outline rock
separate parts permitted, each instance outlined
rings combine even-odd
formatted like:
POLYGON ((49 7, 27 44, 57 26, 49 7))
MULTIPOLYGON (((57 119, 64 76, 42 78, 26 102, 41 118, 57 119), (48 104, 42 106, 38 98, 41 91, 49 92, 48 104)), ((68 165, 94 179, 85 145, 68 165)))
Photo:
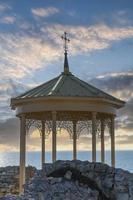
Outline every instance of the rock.
MULTIPOLYGON (((96 200, 100 199, 104 200, 108 198, 108 199, 113 200, 133 200, 133 174, 121 169, 116 169, 105 164, 85 161, 74 160, 72 161, 58 161, 51 164, 47 164, 44 166, 43 173, 39 170, 37 170, 33 178, 26 182, 24 189, 24 194, 20 196, 9 195, 4 197, 0 200, 60 200, 84 200, 82 199, 89 200, 96 200)), ((5 176, 10 176, 13 171, 8 169, 8 173, 4 173, 0 170, 1 175, 3 178, 1 182, 0 186, 1 188, 1 184, 5 186, 5 188, 8 187, 10 181, 10 185, 9 189, 13 188, 12 180, 11 178, 3 183, 2 181, 6 180, 5 176)))
POLYGON ((129 194, 127 193, 119 193, 116 195, 116 199, 119 200, 129 200, 129 194))
POLYGON ((71 180, 72 174, 72 172, 71 171, 67 171, 64 177, 68 180, 71 180))
MULTIPOLYGON (((6 194, 12 193, 17 194, 18 194, 19 182, 19 167, 17 166, 6 166, 8 167, 4 167, 0 168, 0 195, 3 196, 6 194)), ((33 176, 35 171, 37 170, 33 167, 29 166, 27 167, 26 168, 26 175, 27 179, 31 178, 31 176, 33 176)))
POLYGON ((50 182, 51 184, 60 183, 62 181, 62 177, 58 178, 52 178, 50 182))

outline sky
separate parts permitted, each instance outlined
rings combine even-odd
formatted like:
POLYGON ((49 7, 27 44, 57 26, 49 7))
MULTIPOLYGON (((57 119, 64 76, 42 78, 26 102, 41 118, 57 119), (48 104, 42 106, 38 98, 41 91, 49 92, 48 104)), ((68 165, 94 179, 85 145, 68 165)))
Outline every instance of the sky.
MULTIPOLYGON (((122 100, 126 101, 126 106, 118 111, 116 121, 116 149, 120 150, 133 149, 133 19, 133 0, 92 0, 22 0, 0 0, 0 152, 19 151, 19 121, 15 116, 15 112, 10 109, 10 99, 20 94, 25 91, 45 82, 59 75, 63 70, 63 61, 64 57, 63 48, 63 44, 61 37, 66 30, 70 40, 68 53, 70 70, 73 74, 104 91, 122 100)), ((35 130, 31 130, 27 137, 27 151, 37 151, 41 149, 41 142, 39 133, 35 130)), ((72 149, 72 142, 69 138, 69 134, 64 131, 58 135, 58 150, 72 149)), ((91 150, 91 137, 81 136, 78 142, 78 150, 91 150)), ((108 132, 106 135, 106 149, 110 149, 110 138, 108 132)), ((51 150, 51 136, 46 141, 46 146, 47 150, 51 150)), ((100 141, 97 137, 97 147, 100 148, 100 141)))

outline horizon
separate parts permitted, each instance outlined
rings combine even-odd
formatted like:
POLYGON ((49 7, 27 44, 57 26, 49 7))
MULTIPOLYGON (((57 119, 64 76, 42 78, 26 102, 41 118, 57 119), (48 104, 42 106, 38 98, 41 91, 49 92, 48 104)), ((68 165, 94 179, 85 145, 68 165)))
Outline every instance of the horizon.
MULTIPOLYGON (((19 151, 13 151, 9 152, 3 151, 5 152, 0 152, 0 154, 6 153, 10 153, 8 154, 13 153, 19 153, 19 151)), ((26 153, 40 153, 42 152, 38 150, 36 151, 26 151, 26 153)), ((121 149, 120 150, 116 150, 116 152, 121 151, 133 151, 133 149, 123 149, 125 150, 121 149)), ((71 150, 57 150, 57 152, 74 152, 71 150)), ((80 152, 91 152, 91 150, 81 150, 77 151, 77 153, 80 152)), ((44 151, 47 153, 52 153, 52 151, 50 150, 48 151, 44 151)), ((111 150, 105 150, 105 152, 111 152, 111 150)), ((102 152, 99 150, 95 151, 98 152, 102 152)))
MULTIPOLYGON (((133 150, 132 152, 130 149, 129 151, 121 150, 120 151, 116 151, 116 168, 122 168, 131 172, 133 172, 133 167, 132 169, 133 162, 132 158, 131 160, 133 150), (125 159, 122 158, 125 157, 125 159)), ((9 153, 3 152, 5 153, 0 153, 0 159, 1 165, 0 167, 13 166, 18 166, 19 164, 19 152, 7 152, 9 153)), ((40 170, 41 166, 41 152, 27 152, 26 155, 26 166, 33 166, 40 170)), ((58 160, 62 160, 63 157, 63 160, 71 160, 72 156, 72 151, 59 151, 58 150, 57 155, 58 160)), ((82 161, 88 160, 90 163, 92 156, 91 151, 79 151, 78 154, 78 160, 84 160, 82 161)), ((110 161, 111 153, 110 151, 106 151, 105 154, 105 164, 111 165, 111 159, 110 161)), ((46 163, 51 163, 52 161, 52 152, 46 152, 46 163)), ((97 162, 100 162, 100 151, 97 151, 97 162)))

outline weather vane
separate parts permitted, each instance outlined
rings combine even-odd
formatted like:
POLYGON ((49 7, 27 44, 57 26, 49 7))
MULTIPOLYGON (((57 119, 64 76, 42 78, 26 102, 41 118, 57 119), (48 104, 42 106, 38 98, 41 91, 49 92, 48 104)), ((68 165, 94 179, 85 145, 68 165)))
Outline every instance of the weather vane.
POLYGON ((64 40, 64 53, 67 54, 68 48, 68 42, 70 42, 70 40, 71 39, 67 38, 67 33, 65 31, 63 36, 60 37, 64 40))

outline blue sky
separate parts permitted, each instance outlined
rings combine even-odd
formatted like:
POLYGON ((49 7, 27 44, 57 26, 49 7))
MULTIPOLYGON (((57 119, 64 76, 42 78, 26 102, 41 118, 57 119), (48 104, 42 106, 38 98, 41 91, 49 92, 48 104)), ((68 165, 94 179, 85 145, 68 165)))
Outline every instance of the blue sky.
MULTIPOLYGON (((133 25, 132 19, 133 15, 132 13, 133 6, 133 2, 121 0, 115 1, 100 1, 96 0, 92 2, 87 0, 83 2, 79 0, 75 1, 43 1, 39 0, 21 1, 9 1, 1 1, 1 6, 5 7, 1 13, 1 20, 0 29, 1 33, 9 35, 12 34, 16 35, 17 39, 16 43, 18 43, 19 37, 25 39, 25 37, 31 37, 34 39, 40 38, 42 43, 47 41, 56 47, 62 49, 60 38, 61 32, 67 30, 70 35, 73 34, 70 45, 70 54, 69 58, 72 71, 78 74, 86 73, 88 70, 88 74, 91 77, 101 73, 125 71, 132 69, 132 61, 131 57, 133 44, 132 33, 129 32, 133 25), (78 39, 78 34, 79 36, 80 43, 75 47, 73 43, 73 37, 76 37, 76 43, 78 39), (104 35, 100 36, 102 31, 106 34, 110 34, 109 39, 104 35), (98 47, 94 47, 89 43, 93 38, 94 46, 98 45, 98 47), (49 31, 53 32, 50 37, 45 36, 49 31), (78 48, 81 44, 83 45, 82 49, 78 52, 78 48), (76 53, 72 52, 71 49, 72 48, 76 48, 76 53), (86 48, 85 43, 89 46, 88 50, 82 50, 86 48), (85 29, 80 34, 80 29, 85 29), (125 31, 128 36, 123 36, 125 31), (69 31, 70 28, 76 30, 69 31), (119 35, 119 34, 122 30, 124 32, 119 35), (52 39, 54 34, 54 42, 52 39), (82 36, 83 33, 86 36, 82 36), (102 43, 100 48, 100 43, 102 43)), ((61 62, 63 58, 63 52, 59 51, 60 60, 55 58, 56 65, 52 71, 57 75, 61 69, 61 62)), ((39 76, 42 76, 43 61, 43 57, 42 55, 41 64, 39 68, 40 72, 39 76)), ((51 67, 51 62, 47 64, 45 71, 49 74, 49 67, 51 67)), ((51 77, 45 76, 39 78, 40 81, 46 80, 51 77)))
MULTIPOLYGON (((18 143, 18 129, 15 124, 14 113, 9 109, 10 98, 17 95, 26 90, 44 82, 56 76, 63 71, 63 44, 60 36, 67 30, 70 40, 68 56, 69 58, 70 71, 78 77, 87 81, 117 97, 127 101, 126 107, 118 113, 117 124, 119 124, 119 128, 117 128, 117 137, 118 149, 125 149, 128 143, 131 150, 133 139, 132 133, 133 127, 133 119, 132 115, 133 109, 133 61, 132 57, 133 53, 133 0, 92 0, 44 0, 46 1, 38 0, 1 0, 0 3, 0 87, 0 139, 1 149, 7 149, 6 135, 10 138, 9 133, 10 127, 13 127, 14 135, 17 139, 9 143, 14 146, 18 143)), ((37 144, 34 144, 37 150, 37 144)))

